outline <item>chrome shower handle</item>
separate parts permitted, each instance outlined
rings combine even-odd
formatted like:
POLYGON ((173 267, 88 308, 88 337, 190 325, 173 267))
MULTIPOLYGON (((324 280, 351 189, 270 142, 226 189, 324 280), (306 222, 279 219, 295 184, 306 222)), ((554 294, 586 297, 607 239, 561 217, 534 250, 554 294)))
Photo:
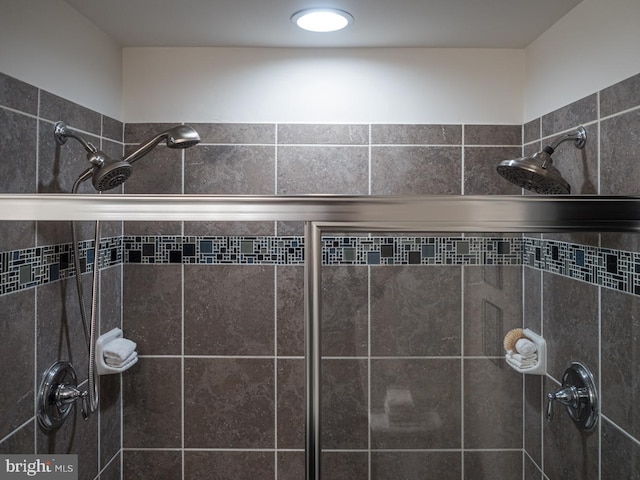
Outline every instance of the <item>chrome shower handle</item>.
POLYGON ((81 400, 81 412, 84 419, 88 420, 88 390, 81 391, 72 385, 60 384, 56 390, 55 397, 56 403, 61 409, 68 405, 72 404, 78 400, 81 400))
POLYGON ((586 388, 577 388, 572 385, 570 385, 555 392, 547 394, 547 420, 551 421, 553 417, 553 406, 555 401, 557 401, 563 405, 570 408, 575 409, 578 407, 580 400, 588 399, 589 394, 586 388))
POLYGON ((562 388, 552 393, 547 393, 547 403, 546 416, 548 421, 551 421, 553 417, 554 404, 556 401, 563 405, 570 417, 578 427, 584 430, 592 430, 597 423, 599 415, 598 406, 598 398, 596 386, 591 372, 582 364, 577 362, 572 362, 564 373, 562 381, 562 388))

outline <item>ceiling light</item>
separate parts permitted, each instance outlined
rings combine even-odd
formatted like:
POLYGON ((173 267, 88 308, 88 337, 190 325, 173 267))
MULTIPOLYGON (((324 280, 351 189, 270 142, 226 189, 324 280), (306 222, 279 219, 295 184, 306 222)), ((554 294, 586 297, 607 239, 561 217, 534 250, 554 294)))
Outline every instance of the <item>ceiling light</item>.
POLYGON ((315 8, 300 11, 293 15, 290 20, 303 29, 315 32, 330 32, 339 30, 344 28, 353 22, 353 17, 348 13, 340 10, 327 8, 315 8))

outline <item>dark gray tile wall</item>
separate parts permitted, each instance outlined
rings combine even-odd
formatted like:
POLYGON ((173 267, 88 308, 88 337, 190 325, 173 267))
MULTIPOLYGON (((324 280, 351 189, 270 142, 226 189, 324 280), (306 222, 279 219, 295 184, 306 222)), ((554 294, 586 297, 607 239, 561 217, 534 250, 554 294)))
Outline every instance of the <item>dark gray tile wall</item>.
MULTIPOLYGON (((636 296, 546 272, 542 272, 526 267, 524 278, 524 321, 526 326, 544 334, 548 348, 548 374, 542 378, 525 378, 525 479, 540 479, 543 472, 548 479, 579 478, 583 479, 640 478, 637 453, 640 446, 640 423, 637 411, 638 382, 637 377, 640 307, 636 296), (551 423, 543 419, 545 407, 543 400, 546 394, 557 389, 565 369, 571 361, 580 361, 590 368, 600 389, 601 414, 599 427, 589 435, 579 432, 564 412, 555 415, 551 423)), ((561 145, 554 155, 555 164, 572 186, 572 192, 583 194, 620 195, 637 195, 640 172, 636 167, 640 152, 639 142, 640 122, 640 75, 637 75, 526 124, 524 128, 524 142, 527 153, 538 150, 541 144, 549 144, 557 135, 584 124, 588 135, 586 148, 581 151, 568 144, 561 145)), ((637 252, 640 247, 637 234, 588 234, 554 235, 544 234, 546 238, 637 252)))
MULTIPOLYGON (((79 479, 120 479, 121 423, 121 403, 120 375, 101 378, 101 408, 85 422, 76 408, 61 428, 48 432, 39 427, 34 415, 35 396, 44 371, 57 360, 72 361, 81 382, 87 379, 87 349, 82 328, 74 279, 67 279, 0 297, 0 309, 3 313, 0 323, 3 338, 10 339, 0 351, 3 378, 12 385, 0 402, 0 452, 16 454, 51 453, 71 453, 79 455, 79 479)), ((55 193, 70 192, 73 182, 89 165, 82 147, 73 139, 62 146, 56 146, 53 134, 54 122, 63 121, 101 149, 118 159, 123 153, 123 123, 0 73, 0 193, 55 193)), ((47 245, 71 243, 70 222, 0 222, 0 246, 1 251, 47 245)), ((101 287, 102 306, 98 316, 101 333, 121 325, 121 303, 122 269, 117 265, 102 272, 101 287)), ((103 235, 122 236, 122 222, 104 222, 103 235)), ((92 222, 82 222, 80 240, 93 238, 92 222)), ((83 275, 85 295, 88 301, 91 282, 89 276, 83 275)), ((88 182, 80 187, 81 193, 96 193, 88 182)))
MULTIPOLYGON (((324 363, 325 398, 323 470, 331 478, 417 478, 495 478, 503 472, 526 478, 570 478, 578 470, 584 479, 611 472, 627 479, 636 476, 637 420, 629 403, 610 401, 625 390, 619 379, 629 376, 623 365, 635 364, 634 350, 623 343, 635 339, 635 297, 530 270, 507 266, 480 273, 484 267, 338 267, 322 274, 330 306, 323 321, 326 354, 324 363), (602 386, 602 434, 576 435, 571 424, 541 422, 543 394, 555 387, 565 361, 585 351, 602 386), (553 335, 550 377, 523 378, 506 369, 494 353, 497 324, 507 329, 516 324, 520 300, 506 301, 523 281, 526 326, 553 335), (572 328, 587 328, 574 343, 572 328), (634 333, 620 336, 621 324, 634 333)), ((104 400, 99 418, 67 427, 65 441, 43 434, 30 413, 0 434, 0 451, 26 453, 71 449, 82 453, 82 478, 205 478, 212 465, 220 466, 219 478, 300 478, 303 470, 303 336, 302 267, 287 266, 128 266, 111 270, 103 277, 103 330, 120 324, 120 311, 112 305, 122 299, 124 328, 140 340, 141 361, 120 382, 103 379, 104 400), (119 434, 123 437, 121 473, 119 434)), ((160 146, 137 164, 125 193, 179 193, 516 194, 521 192, 491 174, 497 160, 518 156, 522 145, 533 151, 568 129, 584 123, 590 135, 584 152, 564 144, 553 157, 577 193, 635 193, 628 178, 638 176, 626 169, 636 155, 637 76, 522 126, 448 125, 330 125, 196 124, 204 142, 183 152, 160 146)), ((129 124, 123 136, 121 123, 0 74, 0 121, 33 137, 24 154, 23 172, 2 191, 65 192, 86 163, 82 150, 70 142, 58 150, 48 132, 56 120, 64 120, 114 156, 172 124, 129 124)), ((38 310, 38 337, 73 325, 62 304, 73 308, 73 283, 68 281, 1 297, 9 309, 31 318, 21 335, 31 335, 31 378, 55 351, 33 335, 38 310)), ((137 223, 125 225, 127 234, 263 235, 301 233, 299 224, 137 223)), ((28 223, 3 227, 3 250, 69 242, 67 225, 51 223, 37 227, 28 223)), ((633 237, 600 235, 603 246, 637 250, 633 237)), ((56 348, 80 357, 82 350, 63 338, 56 348)), ((116 236, 124 231, 118 223, 106 226, 116 236)), ((87 238, 92 234, 89 223, 81 230, 87 238)), ((11 148, 10 137, 0 147, 11 148)))
MULTIPOLYGON (((467 459, 468 449, 493 449, 503 468, 522 471, 522 379, 499 363, 503 326, 519 325, 522 267, 479 267, 452 265, 426 268, 334 266, 323 269, 323 448, 322 466, 327 478, 378 479, 397 478, 398 470, 407 478, 461 478, 465 461, 472 470, 485 460, 476 453, 467 459), (509 414, 485 417, 484 423, 473 422, 494 401, 509 414), (465 382, 483 398, 483 403, 464 403, 465 382), (401 403, 409 394, 412 405, 408 413, 401 403), (481 383, 491 378, 490 387, 483 389, 481 383), (507 437, 499 434, 503 426, 509 430, 507 437)), ((139 468, 127 460, 129 454, 151 447, 162 453, 175 448, 183 452, 184 478, 198 478, 215 461, 224 466, 219 478, 272 477, 300 479, 304 473, 304 337, 303 268, 299 266, 186 265, 182 266, 125 265, 124 272, 124 329, 144 336, 140 343, 141 361, 124 380, 124 474, 139 468), (159 421, 149 400, 156 395, 160 361, 166 361, 164 387, 184 395, 182 406, 171 399, 164 433, 151 425, 159 421), (178 418, 182 418, 183 437, 177 439, 178 418), (157 445, 162 434, 167 438, 164 445, 157 445)), ((341 193, 346 194, 461 194, 466 181, 476 194, 512 193, 509 184, 498 189, 490 179, 492 165, 498 158, 519 156, 522 142, 520 126, 400 125, 283 125, 195 124, 204 141, 166 164, 172 169, 171 188, 186 193, 277 194, 341 193)), ((184 223, 184 235, 301 235, 301 224, 184 223)), ((127 149, 165 125, 126 125, 127 149)), ((143 184, 127 183, 124 191, 139 193, 154 188, 152 176, 143 184)), ((127 225, 126 233, 143 234, 146 228, 162 232, 162 225, 127 225)), ((155 158, 144 158, 144 162, 155 168, 155 158)))

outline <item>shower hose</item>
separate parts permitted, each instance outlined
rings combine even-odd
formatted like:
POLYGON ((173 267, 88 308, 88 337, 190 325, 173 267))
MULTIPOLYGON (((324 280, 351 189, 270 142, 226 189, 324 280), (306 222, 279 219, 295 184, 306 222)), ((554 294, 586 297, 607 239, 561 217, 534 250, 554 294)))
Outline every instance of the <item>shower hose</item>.
POLYGON ((89 412, 93 413, 97 410, 99 394, 98 389, 97 373, 95 367, 95 352, 98 298, 99 272, 100 221, 95 221, 95 231, 91 304, 90 319, 88 320, 82 285, 78 242, 77 239, 76 222, 72 221, 72 232, 73 252, 76 283, 85 338, 87 343, 89 356, 88 361, 88 382, 89 412))

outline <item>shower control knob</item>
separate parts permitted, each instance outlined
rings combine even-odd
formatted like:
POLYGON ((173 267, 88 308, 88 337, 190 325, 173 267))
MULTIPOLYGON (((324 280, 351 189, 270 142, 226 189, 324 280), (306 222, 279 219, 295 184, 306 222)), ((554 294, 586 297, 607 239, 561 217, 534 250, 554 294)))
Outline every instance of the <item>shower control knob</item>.
POLYGON ((594 428, 598 419, 598 400, 596 387, 591 372, 582 364, 575 362, 568 367, 563 376, 562 388, 552 393, 547 393, 547 420, 551 421, 553 417, 553 408, 556 401, 563 405, 570 417, 579 428, 586 430, 590 430, 594 428))
POLYGON ((81 397, 81 413, 83 417, 84 420, 88 420, 89 415, 88 392, 86 390, 82 392, 81 397))

